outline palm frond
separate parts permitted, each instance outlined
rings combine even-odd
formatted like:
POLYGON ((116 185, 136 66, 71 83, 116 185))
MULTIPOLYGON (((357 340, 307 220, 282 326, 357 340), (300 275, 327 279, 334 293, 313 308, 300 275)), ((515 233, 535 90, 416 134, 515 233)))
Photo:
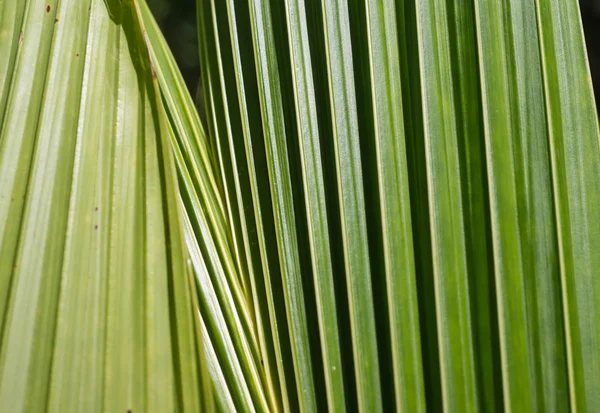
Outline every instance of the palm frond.
POLYGON ((61 411, 400 411, 407 412, 592 411, 600 405, 596 389, 600 387, 600 282, 594 276, 600 260, 594 249, 600 242, 600 137, 577 0, 197 0, 202 78, 208 119, 206 132, 168 47, 145 2, 136 0, 0 1, 0 122, 0 411, 61 411))
POLYGON ((599 133, 577 5, 575 0, 483 1, 294 0, 237 2, 199 1, 203 67, 210 133, 216 145, 232 229, 246 258, 250 285, 264 286, 267 296, 252 294, 262 355, 276 358, 277 369, 266 367, 267 382, 279 383, 283 410, 312 411, 327 405, 330 410, 397 411, 519 411, 584 409, 597 405, 591 390, 597 378, 598 319, 593 310, 598 298, 591 247, 599 242, 598 197, 599 133))
POLYGON ((195 328, 195 296, 178 207, 178 191, 167 120, 145 44, 137 2, 18 0, 1 4, 1 47, 8 57, 2 60, 2 93, 0 149, 0 308, 2 312, 0 359, 0 410, 16 412, 64 411, 199 411, 211 396, 201 390, 202 348, 195 328))

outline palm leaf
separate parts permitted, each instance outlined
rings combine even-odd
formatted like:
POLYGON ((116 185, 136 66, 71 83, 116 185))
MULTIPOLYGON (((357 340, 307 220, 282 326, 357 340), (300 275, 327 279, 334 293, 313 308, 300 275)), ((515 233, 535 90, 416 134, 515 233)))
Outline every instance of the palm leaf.
POLYGON ((195 330, 195 293, 187 261, 177 200, 177 185, 166 115, 148 55, 137 3, 97 0, 52 2, 22 0, 1 4, 2 46, 9 60, 3 60, 0 153, 0 258, 1 290, 0 410, 17 412, 62 411, 199 411, 208 394, 201 395, 201 348, 195 330))
POLYGON ((560 292, 556 237, 552 199, 552 189, 543 93, 543 83, 534 2, 517 2, 506 7, 482 3, 477 8, 477 29, 480 41, 481 80, 484 93, 483 110, 487 155, 496 285, 497 292, 505 408, 515 410, 547 409, 551 406, 564 411, 568 405, 564 339, 561 331, 555 327, 561 324, 560 292))
POLYGON ((258 243, 260 249, 246 256, 250 282, 267 290, 267 309, 254 294, 256 324, 270 327, 257 330, 263 356, 272 357, 269 340, 273 341, 278 369, 266 368, 267 381, 280 382, 284 410, 306 410, 328 406, 329 410, 486 411, 584 410, 597 404, 590 390, 595 380, 598 317, 591 310, 598 301, 594 279, 585 274, 594 269, 590 246, 598 242, 597 198, 598 128, 576 2, 530 1, 353 1, 315 0, 255 1, 248 3, 199 1, 203 68, 210 133, 217 145, 226 198, 232 200, 233 235, 247 252, 258 243), (303 281, 291 307, 288 288, 298 285, 300 273, 303 281), (275 302, 273 292, 283 293, 283 301, 275 302), (578 74, 573 91, 567 80, 578 74), (299 249, 299 260, 289 249, 299 249), (260 242, 247 235, 255 232, 260 242))
POLYGON ((198 0, 200 49, 207 116, 207 134, 167 46, 144 1, 0 1, 0 121, 0 410, 15 411, 346 411, 593 411, 600 403, 594 390, 600 386, 600 318, 594 313, 600 299, 593 246, 600 243, 600 137, 577 1, 389 0, 198 0))
POLYGON ((142 10, 149 41, 152 60, 154 64, 172 131, 172 144, 179 173, 181 204, 184 217, 184 230, 186 241, 196 275, 199 298, 199 310, 203 314, 202 333, 210 347, 207 354, 211 377, 224 383, 228 383, 228 387, 220 387, 216 393, 217 403, 226 411, 232 402, 236 406, 248 408, 253 407, 260 411, 268 410, 268 394, 264 385, 264 376, 254 329, 254 321, 246 295, 248 286, 244 285, 244 276, 235 257, 235 248, 222 202, 220 182, 213 172, 211 144, 206 137, 189 94, 183 92, 185 88, 182 77, 175 68, 175 63, 147 7, 143 5, 142 10))
POLYGON ((594 99, 581 25, 581 16, 576 3, 537 0, 536 4, 544 80, 544 87, 551 162, 560 268, 562 304, 566 339, 570 404, 572 410, 583 411, 593 409, 600 404, 596 390, 600 383, 600 337, 599 320, 596 309, 600 301, 600 281, 595 276, 599 257, 594 248, 600 238, 600 219, 599 215, 600 193, 600 163, 598 114, 594 109, 594 99))

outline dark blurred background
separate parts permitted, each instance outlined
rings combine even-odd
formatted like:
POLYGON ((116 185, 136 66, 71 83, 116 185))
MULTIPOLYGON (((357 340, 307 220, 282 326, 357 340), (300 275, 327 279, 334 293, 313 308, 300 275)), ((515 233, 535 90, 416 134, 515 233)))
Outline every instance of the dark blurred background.
POLYGON ((200 77, 199 56, 197 35, 196 10, 196 0, 146 0, 155 17, 169 45, 178 64, 180 70, 194 98, 195 98, 200 77))
MULTIPOLYGON (((199 57, 197 41, 195 0, 147 0, 169 44, 192 95, 196 96, 200 76, 199 69, 199 57)), ((580 0, 585 34, 597 103, 600 99, 600 0, 580 0)))
POLYGON ((580 0, 581 6, 582 18, 588 51, 588 53, 595 91, 597 107, 600 111, 600 105, 597 104, 600 100, 600 0, 580 0))

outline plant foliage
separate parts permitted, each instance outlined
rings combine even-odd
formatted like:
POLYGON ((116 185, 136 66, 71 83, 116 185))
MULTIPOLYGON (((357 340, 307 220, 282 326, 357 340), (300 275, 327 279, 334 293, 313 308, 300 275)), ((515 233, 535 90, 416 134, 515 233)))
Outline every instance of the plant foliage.
POLYGON ((600 136, 577 0, 198 0, 199 38, 207 127, 205 131, 173 58, 144 0, 0 0, 0 101, 0 410, 17 412, 328 411, 478 412, 591 411, 600 408, 600 281, 596 276, 600 263, 600 136))

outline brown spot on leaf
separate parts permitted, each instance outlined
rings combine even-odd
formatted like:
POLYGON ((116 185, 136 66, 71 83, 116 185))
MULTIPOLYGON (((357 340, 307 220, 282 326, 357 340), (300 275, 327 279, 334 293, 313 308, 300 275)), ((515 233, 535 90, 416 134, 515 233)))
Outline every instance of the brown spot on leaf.
POLYGON ((98 229, 98 225, 95 225, 94 228, 96 231, 98 229))
POLYGON ((55 23, 58 23, 59 21, 59 19, 57 18, 55 18, 55 23))
POLYGON ((51 10, 51 6, 49 5, 47 5, 46 10, 46 11, 48 14, 51 10))

